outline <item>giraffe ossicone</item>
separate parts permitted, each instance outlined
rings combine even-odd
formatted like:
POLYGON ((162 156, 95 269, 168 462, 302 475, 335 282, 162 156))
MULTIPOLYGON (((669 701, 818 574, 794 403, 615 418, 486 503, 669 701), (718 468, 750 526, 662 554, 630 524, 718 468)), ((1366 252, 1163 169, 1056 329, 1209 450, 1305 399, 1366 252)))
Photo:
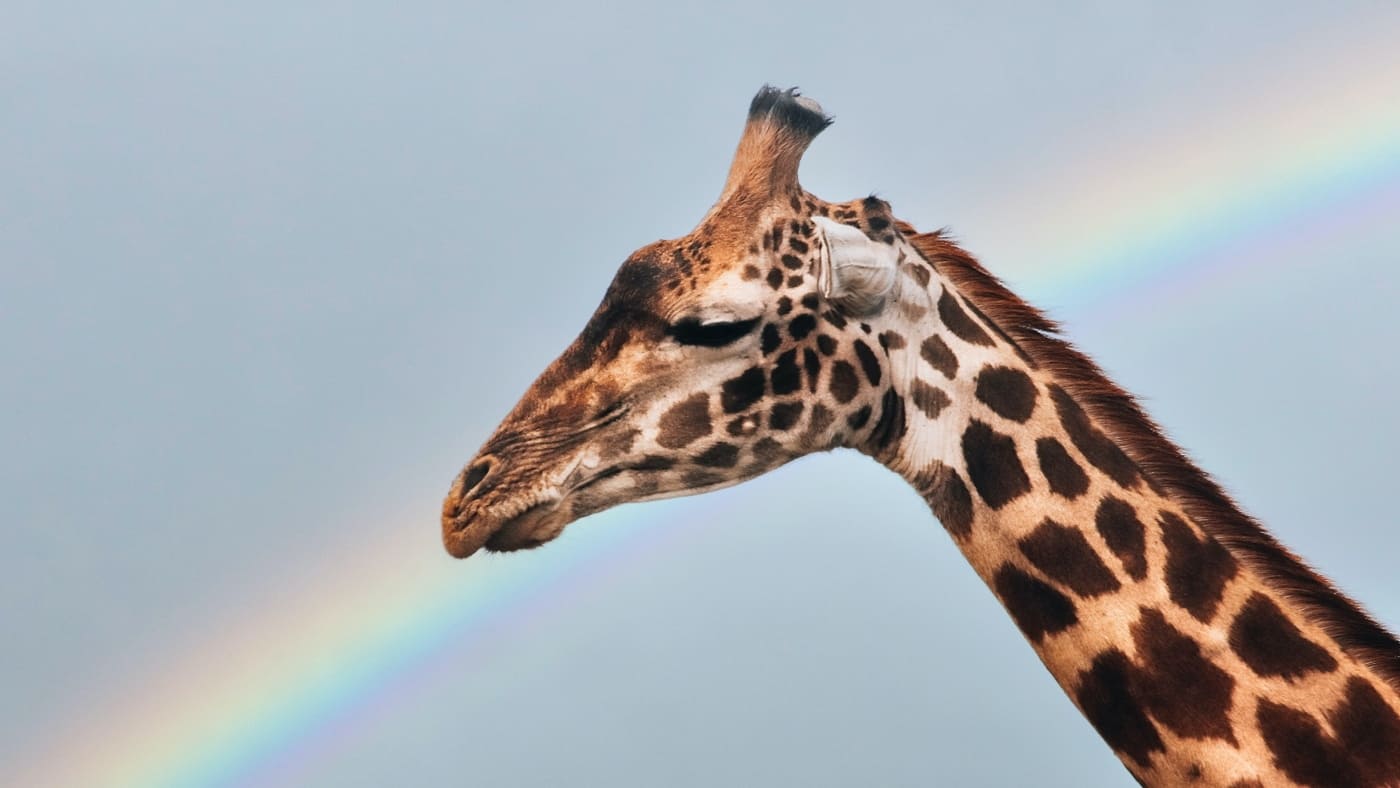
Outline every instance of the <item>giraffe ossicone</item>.
POLYGON ((1094 363, 1058 336, 1058 328, 939 233, 920 233, 874 196, 833 204, 802 190, 797 177, 801 155, 831 119, 797 91, 763 88, 755 98, 720 198, 688 236, 646 245, 625 260, 579 337, 544 371, 455 480, 442 508, 442 538, 452 556, 538 547, 580 518, 625 502, 705 492, 744 481, 806 454, 845 447, 862 451, 903 476, 922 496, 1070 698, 1133 774, 1149 785, 1400 785, 1400 642, 1237 508, 1094 363))

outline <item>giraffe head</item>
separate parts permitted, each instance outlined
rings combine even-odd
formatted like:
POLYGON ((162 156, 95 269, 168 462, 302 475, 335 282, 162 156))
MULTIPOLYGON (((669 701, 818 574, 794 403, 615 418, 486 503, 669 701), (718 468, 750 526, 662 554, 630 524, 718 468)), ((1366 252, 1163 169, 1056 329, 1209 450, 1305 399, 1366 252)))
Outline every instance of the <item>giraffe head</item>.
MULTIPOLYGON (((481 548, 510 551, 546 543, 572 521, 621 503, 703 492, 738 483, 810 452, 888 439, 903 428, 903 417, 888 406, 893 393, 880 346, 890 338, 877 327, 898 294, 906 247, 886 204, 874 197, 843 204, 826 203, 802 191, 797 176, 800 159, 811 140, 831 122, 816 103, 795 93, 766 87, 756 95, 721 197, 690 235, 642 247, 624 262, 582 333, 542 374, 453 483, 442 510, 443 541, 451 555, 464 558, 481 548)), ((929 274, 920 261, 917 277, 927 285, 929 274)))

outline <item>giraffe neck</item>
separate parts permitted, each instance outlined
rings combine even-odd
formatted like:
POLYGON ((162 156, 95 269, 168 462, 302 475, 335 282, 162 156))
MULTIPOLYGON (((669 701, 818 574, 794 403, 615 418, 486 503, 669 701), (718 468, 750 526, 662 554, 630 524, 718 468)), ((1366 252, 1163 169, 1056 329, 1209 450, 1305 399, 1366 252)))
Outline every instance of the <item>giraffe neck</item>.
POLYGON ((1055 359, 1039 358, 981 312, 963 287, 917 262, 905 263, 897 304, 901 322, 879 336, 904 407, 899 431, 875 424, 859 447, 899 473, 920 493, 1070 698, 1134 774, 1145 783, 1400 785, 1400 695, 1387 677, 1372 668, 1374 654, 1350 648, 1318 608, 1350 603, 1318 579, 1337 599, 1307 606, 1245 553, 1203 526, 1198 509, 1145 470, 1131 442, 1090 413, 1090 404, 1055 359))

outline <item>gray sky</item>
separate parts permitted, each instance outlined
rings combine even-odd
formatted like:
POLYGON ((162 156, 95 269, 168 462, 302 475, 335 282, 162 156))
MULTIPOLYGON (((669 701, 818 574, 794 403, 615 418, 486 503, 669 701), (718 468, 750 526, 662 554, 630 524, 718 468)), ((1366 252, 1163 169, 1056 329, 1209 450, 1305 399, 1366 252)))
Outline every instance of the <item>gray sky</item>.
MULTIPOLYGON (((1388 5, 1082 3, 1065 5, 659 4, 135 4, 18 2, 0 27, 0 427, 0 490, 7 501, 0 587, 7 646, 1 665, 0 763, 31 762, 78 725, 145 726, 117 701, 279 608, 291 592, 337 576, 336 558, 391 538, 422 549, 445 574, 477 571, 440 553, 436 510, 450 480, 532 379, 584 324, 621 259, 644 242, 686 233, 717 195, 750 97, 763 82, 800 85, 838 119, 807 155, 803 185, 829 200, 878 193, 919 226, 949 226, 991 268, 1065 319, 1072 337, 1106 366, 1250 511, 1392 627, 1400 626, 1391 471, 1400 430, 1393 412, 1399 243, 1396 181, 1298 214, 1230 246, 1248 265, 1170 299, 1141 290, 1080 299, 1036 263, 1113 230, 1101 217, 1159 212, 1152 173, 1173 171, 1166 153, 1208 149, 1239 160, 1278 148, 1277 170, 1308 136, 1291 124, 1250 126, 1259 106, 1311 117, 1281 97, 1339 95, 1396 60, 1378 42, 1400 40, 1400 14, 1388 5)), ((540 585, 485 626, 449 640, 383 693, 357 695, 343 715, 286 740, 275 765, 234 773, 238 781, 327 785, 1010 785, 1127 785, 1132 781, 1060 691, 919 500, 898 478, 853 453, 809 458, 730 492, 627 510, 632 522, 666 518, 676 526, 601 552, 597 569, 540 585)), ((575 525, 550 551, 586 550, 608 515, 575 525)), ((494 572, 527 576, 538 553, 491 560, 494 572)))

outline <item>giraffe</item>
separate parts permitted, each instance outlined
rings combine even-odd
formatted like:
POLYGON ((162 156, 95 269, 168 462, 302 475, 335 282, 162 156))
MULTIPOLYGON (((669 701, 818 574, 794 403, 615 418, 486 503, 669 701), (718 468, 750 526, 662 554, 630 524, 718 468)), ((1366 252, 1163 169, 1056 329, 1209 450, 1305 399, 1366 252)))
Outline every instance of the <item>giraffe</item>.
POLYGON ((742 482, 808 453, 853 447, 898 473, 916 489, 1068 696, 1137 780, 1146 785, 1315 786, 1400 785, 1400 642, 1239 509, 1092 361, 1059 336, 1057 324, 1026 303, 940 232, 920 233, 876 197, 830 203, 802 190, 797 177, 801 155, 831 120, 808 96, 765 86, 754 98, 721 196, 688 236, 647 244, 625 260, 580 336, 544 371, 452 484, 442 508, 442 539, 453 557, 537 547, 578 519, 621 503, 705 492, 742 482))

